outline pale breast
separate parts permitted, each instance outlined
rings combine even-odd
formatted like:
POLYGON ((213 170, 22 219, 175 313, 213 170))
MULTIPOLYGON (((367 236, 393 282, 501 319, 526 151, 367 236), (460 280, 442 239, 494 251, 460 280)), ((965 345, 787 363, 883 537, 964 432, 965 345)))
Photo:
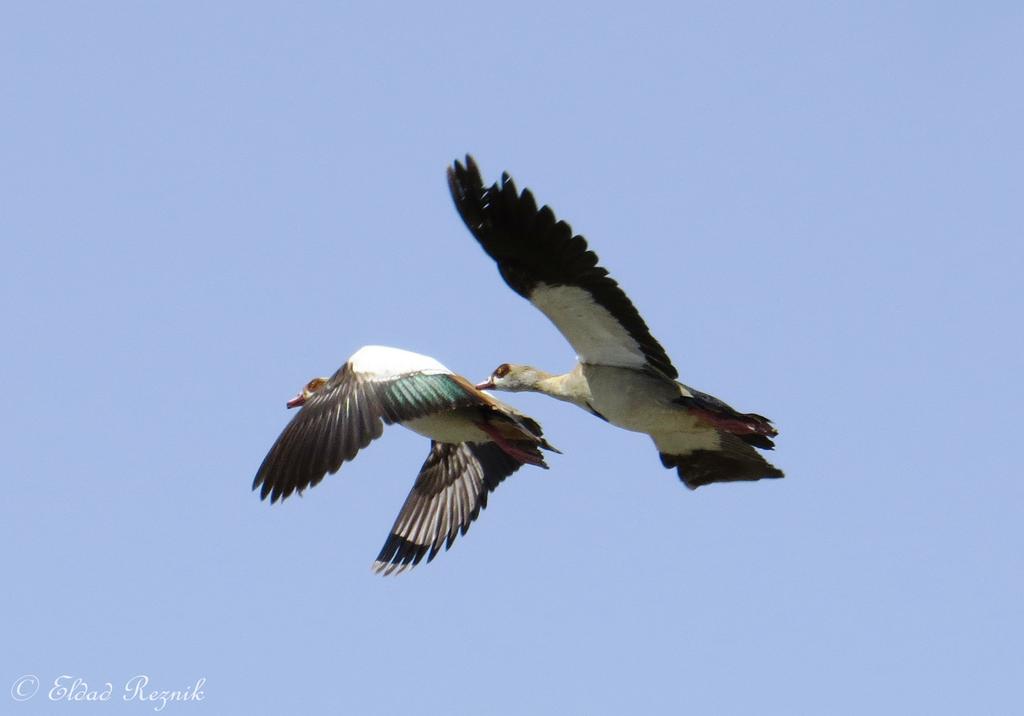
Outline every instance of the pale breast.
POLYGON ((475 424, 470 414, 462 410, 454 410, 423 417, 401 423, 405 427, 419 434, 439 442, 453 443, 472 442, 484 442, 490 440, 489 436, 475 424))
POLYGON ((691 427, 693 420, 682 407, 671 402, 681 394, 674 383, 636 370, 584 364, 583 371, 590 389, 592 407, 615 426, 628 430, 646 433, 660 432, 666 430, 685 430, 691 427))

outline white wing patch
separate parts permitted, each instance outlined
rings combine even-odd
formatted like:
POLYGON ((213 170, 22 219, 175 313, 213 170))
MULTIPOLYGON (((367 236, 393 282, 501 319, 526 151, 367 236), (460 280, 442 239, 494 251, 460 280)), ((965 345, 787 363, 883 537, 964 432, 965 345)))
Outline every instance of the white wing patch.
POLYGON ((539 282, 530 293, 529 300, 551 320, 576 351, 578 360, 583 363, 634 368, 642 368, 647 362, 641 347, 610 311, 594 301, 592 295, 584 289, 576 286, 553 286, 539 282))
POLYGON ((412 373, 435 374, 451 374, 452 372, 434 358, 413 352, 391 347, 370 345, 360 349, 348 360, 353 371, 368 376, 369 380, 384 381, 412 373))

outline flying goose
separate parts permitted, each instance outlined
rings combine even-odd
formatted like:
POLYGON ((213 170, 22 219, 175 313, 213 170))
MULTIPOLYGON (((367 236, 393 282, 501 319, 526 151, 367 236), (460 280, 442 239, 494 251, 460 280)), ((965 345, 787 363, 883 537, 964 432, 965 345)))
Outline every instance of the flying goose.
POLYGON ((558 376, 527 365, 502 364, 477 389, 538 392, 573 404, 618 427, 651 435, 665 467, 676 469, 681 480, 691 489, 716 482, 747 481, 783 477, 783 472, 769 463, 754 448, 771 449, 777 431, 766 417, 751 413, 739 413, 721 400, 676 381, 678 373, 626 294, 602 267, 582 236, 574 235, 568 223, 558 220, 547 205, 539 209, 529 189, 520 193, 506 172, 500 182, 485 188, 478 167, 469 154, 464 165, 457 160, 448 170, 449 189, 461 218, 487 254, 494 260, 505 283, 548 317, 576 351, 579 363, 570 372, 558 376))
POLYGON ((429 563, 443 547, 448 550, 459 533, 464 534, 487 503, 488 493, 525 463, 547 469, 539 448, 555 451, 543 438, 541 427, 533 420, 484 393, 431 357, 395 348, 369 345, 360 349, 330 378, 314 378, 287 404, 288 408, 303 406, 277 438, 255 475, 253 489, 260 488, 260 497, 275 502, 319 483, 327 473, 334 473, 383 432, 384 424, 399 424, 431 439, 431 449, 374 565, 376 573, 399 573, 425 559, 429 563))

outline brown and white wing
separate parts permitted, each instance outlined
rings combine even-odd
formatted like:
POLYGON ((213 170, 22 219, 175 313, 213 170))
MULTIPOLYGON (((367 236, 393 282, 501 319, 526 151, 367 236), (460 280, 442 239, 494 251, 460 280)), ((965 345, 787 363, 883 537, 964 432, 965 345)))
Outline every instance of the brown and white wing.
MULTIPOLYGON (((475 399, 483 409, 487 411, 487 422, 494 427, 507 439, 527 446, 534 445, 556 453, 562 452, 550 445, 543 436, 542 428, 537 421, 508 404, 501 401, 490 394, 478 389, 463 376, 451 374, 451 380, 465 391, 469 399, 475 399)), ((536 457, 540 458, 540 454, 536 452, 536 457)))
POLYGON ((253 482, 253 490, 259 488, 261 499, 269 497, 272 503, 319 483, 325 475, 336 472, 344 462, 352 460, 360 450, 382 434, 384 425, 416 418, 436 412, 477 404, 478 398, 469 394, 447 374, 396 376, 385 380, 374 374, 355 371, 350 361, 336 372, 325 386, 312 395, 279 436, 258 470, 253 482))
POLYGON ((718 482, 755 481, 763 479, 784 477, 784 473, 770 463, 741 437, 713 428, 698 431, 688 432, 657 433, 652 435, 663 465, 668 468, 676 468, 679 476, 686 486, 691 489, 718 482))
POLYGON ((399 573, 425 560, 430 562, 442 548, 448 549, 459 534, 465 533, 487 503, 488 494, 521 466, 521 462, 510 456, 494 443, 466 443, 456 444, 432 442, 431 450, 373 566, 376 572, 386 574, 399 573))
POLYGON ((669 378, 677 378, 677 372, 661 345, 654 338, 637 310, 618 284, 599 263, 582 236, 574 235, 569 224, 558 220, 548 205, 538 209, 530 190, 518 192, 511 178, 504 173, 500 182, 485 188, 479 171, 473 159, 467 155, 465 165, 457 161, 448 170, 449 188, 459 214, 473 235, 496 263, 503 278, 512 289, 530 301, 551 320, 576 351, 579 362, 643 369, 652 369, 669 378))

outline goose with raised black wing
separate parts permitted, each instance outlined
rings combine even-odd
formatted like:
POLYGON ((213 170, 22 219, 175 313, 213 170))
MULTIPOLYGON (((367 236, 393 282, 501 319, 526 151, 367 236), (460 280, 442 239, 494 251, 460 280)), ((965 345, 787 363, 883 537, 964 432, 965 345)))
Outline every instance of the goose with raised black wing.
POLYGON ((442 547, 448 549, 459 534, 465 533, 487 503, 488 494, 524 463, 547 469, 540 447, 558 452, 547 443, 537 422, 482 392, 429 356, 382 346, 366 346, 355 353, 331 378, 315 378, 287 404, 289 408, 302 406, 272 446, 256 474, 252 489, 259 489, 261 498, 275 502, 315 485, 382 434, 384 425, 397 423, 431 439, 431 449, 374 565, 375 571, 391 574, 433 559, 442 547))
POLYGON ((539 209, 529 189, 520 193, 507 173, 498 182, 486 188, 473 158, 467 155, 465 164, 457 161, 448 170, 449 189, 461 218, 488 255, 495 261, 505 282, 549 318, 577 352, 578 363, 571 372, 558 376, 526 365, 501 364, 478 389, 538 392, 572 403, 618 427, 652 436, 664 466, 676 469, 680 478, 690 489, 716 482, 752 481, 784 475, 753 448, 772 449, 777 431, 769 420, 758 414, 738 412, 721 400, 677 382, 678 373, 628 297, 602 266, 582 236, 574 235, 568 223, 557 219, 548 205, 539 209))

